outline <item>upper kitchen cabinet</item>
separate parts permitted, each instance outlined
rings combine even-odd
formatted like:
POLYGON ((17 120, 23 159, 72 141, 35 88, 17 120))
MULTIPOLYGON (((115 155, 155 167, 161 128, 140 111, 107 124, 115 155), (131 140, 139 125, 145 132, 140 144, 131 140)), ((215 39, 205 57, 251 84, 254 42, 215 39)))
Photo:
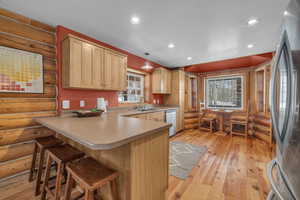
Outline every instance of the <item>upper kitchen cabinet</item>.
POLYGON ((156 68, 152 74, 152 93, 157 94, 170 94, 171 92, 171 71, 168 70, 164 68, 156 68))
POLYGON ((63 42, 63 64, 62 68, 63 74, 62 79, 64 88, 92 89, 101 90, 114 90, 121 91, 126 89, 127 56, 115 51, 73 36, 69 35, 63 42))
POLYGON ((126 90, 127 84, 127 74, 126 76, 127 68, 127 57, 121 56, 118 54, 114 52, 109 50, 105 50, 105 65, 107 70, 105 72, 105 81, 107 85, 104 87, 109 90, 119 90, 121 91, 126 90))

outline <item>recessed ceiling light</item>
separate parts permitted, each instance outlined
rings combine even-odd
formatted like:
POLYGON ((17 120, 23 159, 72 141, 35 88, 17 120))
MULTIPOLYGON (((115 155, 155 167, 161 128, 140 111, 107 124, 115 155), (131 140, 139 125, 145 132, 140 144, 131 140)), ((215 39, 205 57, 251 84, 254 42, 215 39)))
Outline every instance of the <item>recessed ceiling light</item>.
POLYGON ((248 20, 248 25, 251 26, 252 26, 258 23, 259 21, 256 19, 252 19, 248 20))
POLYGON ((187 60, 192 60, 192 57, 187 57, 187 60))
POLYGON ((284 11, 284 15, 287 16, 289 14, 288 11, 284 11))
POLYGON ((168 46, 168 48, 174 48, 176 46, 172 43, 171 42, 168 46))
POLYGON ((254 46, 253 44, 250 44, 246 47, 251 48, 255 47, 254 46))
POLYGON ((140 22, 140 18, 136 16, 133 16, 130 21, 131 21, 132 24, 139 24, 140 22))

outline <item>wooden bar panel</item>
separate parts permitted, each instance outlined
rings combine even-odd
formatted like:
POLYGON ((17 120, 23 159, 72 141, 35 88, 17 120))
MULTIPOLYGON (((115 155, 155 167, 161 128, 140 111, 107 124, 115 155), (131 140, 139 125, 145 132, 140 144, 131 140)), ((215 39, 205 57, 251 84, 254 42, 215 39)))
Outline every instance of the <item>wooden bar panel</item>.
POLYGON ((32 143, 19 144, 15 145, 9 145, 0 147, 0 163, 3 162, 16 159, 22 157, 30 155, 33 153, 34 143, 30 142, 32 143))
MULTIPOLYGON (((70 139, 63 136, 58 133, 58 137, 67 143, 82 151, 87 155, 92 157, 107 166, 120 172, 120 176, 118 179, 118 184, 121 200, 165 200, 165 195, 168 187, 169 151, 169 142, 168 129, 165 129, 151 135, 143 137, 120 147, 108 150, 92 150, 70 139)), ((112 200, 111 194, 108 187, 104 186, 101 190, 101 196, 103 200, 112 200)))
POLYGON ((29 112, 47 111, 51 111, 56 109, 56 99, 39 99, 27 98, 29 99, 23 98, 2 98, 4 99, 0 99, 0 114, 16 113, 29 112))
POLYGON ((132 179, 131 188, 131 200, 165 200, 166 196, 166 192, 168 188, 169 166, 169 143, 168 130, 143 138, 135 141, 131 143, 131 181, 132 179))
POLYGON ((15 48, 26 51, 37 53, 49 58, 54 59, 55 59, 55 47, 42 44, 34 41, 11 35, 2 33, 0 33, 0 45, 6 46, 11 48, 15 48))
POLYGON ((30 113, 25 113, 7 114, 0 114, 0 130, 14 129, 17 128, 33 126, 40 125, 34 121, 33 118, 36 117, 47 117, 56 116, 56 111, 50 111, 52 112, 48 112, 30 113))
POLYGON ((31 162, 32 156, 26 156, 26 157, 18 159, 13 161, 7 162, 0 164, 0 179, 14 175, 25 171, 28 170, 31 164, 31 162))
POLYGON ((52 45, 56 44, 55 43, 55 34, 36 29, 32 27, 25 24, 19 23, 15 21, 11 20, 8 19, 1 16, 0 17, 0 31, 16 35, 34 40, 52 45))
POLYGON ((7 145, 14 144, 22 142, 24 142, 32 140, 36 138, 49 136, 55 134, 55 132, 51 130, 44 127, 42 127, 36 126, 38 127, 22 128, 6 130, 0 130, 0 145, 7 145))

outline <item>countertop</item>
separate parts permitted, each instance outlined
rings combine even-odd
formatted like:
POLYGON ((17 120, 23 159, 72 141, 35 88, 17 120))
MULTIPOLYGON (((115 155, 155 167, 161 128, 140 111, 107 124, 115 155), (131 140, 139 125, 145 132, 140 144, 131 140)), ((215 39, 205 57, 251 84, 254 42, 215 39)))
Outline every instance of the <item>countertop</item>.
POLYGON ((78 118, 74 117, 69 114, 57 117, 36 118, 36 121, 42 125, 59 133, 93 150, 103 150, 112 149, 120 146, 140 138, 157 132, 161 130, 169 128, 172 125, 167 123, 141 119, 130 117, 132 115, 171 110, 172 109, 178 109, 175 107, 160 107, 147 111, 142 111, 123 109, 111 111, 103 113, 101 117, 78 118))

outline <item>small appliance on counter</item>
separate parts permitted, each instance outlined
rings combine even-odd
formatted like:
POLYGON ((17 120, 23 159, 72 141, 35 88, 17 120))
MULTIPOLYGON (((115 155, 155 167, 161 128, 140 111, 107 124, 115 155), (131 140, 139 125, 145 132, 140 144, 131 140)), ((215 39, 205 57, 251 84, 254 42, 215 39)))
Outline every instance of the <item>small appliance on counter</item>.
POLYGON ((103 110, 101 111, 107 112, 107 110, 106 103, 104 98, 97 98, 97 109, 99 110, 103 110))

